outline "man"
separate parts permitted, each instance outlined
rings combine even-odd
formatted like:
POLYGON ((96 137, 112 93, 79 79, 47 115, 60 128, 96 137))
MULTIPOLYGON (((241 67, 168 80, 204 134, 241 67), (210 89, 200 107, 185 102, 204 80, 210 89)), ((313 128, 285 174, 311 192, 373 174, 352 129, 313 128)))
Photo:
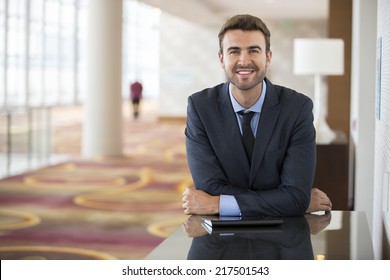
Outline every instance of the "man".
POLYGON ((140 102, 142 98, 142 95, 143 87, 141 83, 137 81, 134 81, 130 86, 130 97, 133 109, 133 115, 135 119, 137 118, 139 114, 139 110, 140 102))
POLYGON ((311 190, 314 178, 316 154, 315 133, 312 113, 313 105, 310 98, 293 90, 272 84, 265 76, 272 57, 270 46, 270 33, 266 25, 259 19, 250 15, 237 15, 227 21, 218 35, 220 48, 218 55, 222 67, 226 74, 227 82, 194 94, 188 98, 186 137, 187 157, 195 187, 189 187, 183 194, 183 206, 185 214, 215 214, 230 216, 294 216, 318 210, 331 211, 331 203, 326 194, 317 189, 311 190), (250 134, 244 120, 247 112, 253 117, 248 121, 250 134), (246 134, 251 139, 248 145, 246 134))

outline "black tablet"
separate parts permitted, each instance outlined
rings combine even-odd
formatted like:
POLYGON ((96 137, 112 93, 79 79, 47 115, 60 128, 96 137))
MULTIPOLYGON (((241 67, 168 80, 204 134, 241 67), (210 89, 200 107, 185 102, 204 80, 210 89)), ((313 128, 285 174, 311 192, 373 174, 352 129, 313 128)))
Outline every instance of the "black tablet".
POLYGON ((278 217, 231 217, 222 216, 218 217, 203 218, 205 224, 211 227, 250 227, 271 226, 277 226, 283 224, 283 219, 278 217))

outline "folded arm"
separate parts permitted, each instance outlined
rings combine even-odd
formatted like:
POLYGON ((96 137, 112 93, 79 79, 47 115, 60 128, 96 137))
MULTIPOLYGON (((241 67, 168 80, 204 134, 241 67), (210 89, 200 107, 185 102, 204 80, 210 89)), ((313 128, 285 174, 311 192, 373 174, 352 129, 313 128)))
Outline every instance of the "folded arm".
MULTIPOLYGON (((217 144, 222 139, 211 139, 209 134, 190 97, 189 99, 187 116, 186 139, 187 157, 195 187, 187 189, 183 195, 183 206, 186 214, 219 214, 219 198, 220 194, 229 195, 234 195, 244 215, 253 216, 259 215, 282 216, 299 215, 309 212, 330 209, 331 203, 324 193, 317 192, 310 197, 310 192, 315 163, 315 136, 313 132, 311 115, 312 103, 308 102, 303 108, 292 133, 289 146, 286 150, 280 170, 280 182, 270 189, 264 189, 260 186, 234 186, 228 178, 228 172, 235 172, 235 170, 227 170, 223 169, 223 163, 217 153, 221 153, 217 144)), ((232 153, 227 149, 226 153, 232 153)))

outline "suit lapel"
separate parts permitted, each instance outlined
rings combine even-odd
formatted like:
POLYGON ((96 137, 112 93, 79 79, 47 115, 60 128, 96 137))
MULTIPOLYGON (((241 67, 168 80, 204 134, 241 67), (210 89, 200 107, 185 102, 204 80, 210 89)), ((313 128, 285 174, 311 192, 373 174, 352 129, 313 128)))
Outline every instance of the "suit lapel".
POLYGON ((218 102, 218 110, 220 114, 221 118, 221 124, 226 135, 226 141, 230 147, 230 151, 234 154, 237 159, 240 166, 242 166, 245 172, 249 176, 249 164, 247 158, 242 141, 239 127, 236 116, 233 109, 229 95, 229 83, 225 83, 219 93, 218 102))
POLYGON ((263 106, 257 130, 256 139, 254 146, 254 152, 252 162, 253 164, 251 168, 250 175, 250 185, 252 184, 255 178, 258 174, 262 159, 267 148, 279 115, 281 106, 280 105, 278 96, 274 89, 274 86, 266 79, 267 85, 267 91, 265 100, 263 106))

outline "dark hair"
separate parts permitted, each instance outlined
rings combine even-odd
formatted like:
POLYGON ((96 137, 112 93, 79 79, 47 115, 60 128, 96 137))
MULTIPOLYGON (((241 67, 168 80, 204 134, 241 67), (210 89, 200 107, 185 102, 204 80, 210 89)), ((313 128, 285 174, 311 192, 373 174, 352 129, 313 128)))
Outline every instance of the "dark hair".
POLYGON ((222 27, 218 35, 219 41, 220 52, 222 53, 223 48, 222 47, 222 41, 226 32, 230 30, 256 31, 259 31, 263 33, 265 37, 266 47, 266 53, 270 52, 270 37, 271 35, 269 30, 265 23, 260 19, 254 16, 247 14, 243 15, 238 15, 234 16, 228 20, 226 22, 222 27))

